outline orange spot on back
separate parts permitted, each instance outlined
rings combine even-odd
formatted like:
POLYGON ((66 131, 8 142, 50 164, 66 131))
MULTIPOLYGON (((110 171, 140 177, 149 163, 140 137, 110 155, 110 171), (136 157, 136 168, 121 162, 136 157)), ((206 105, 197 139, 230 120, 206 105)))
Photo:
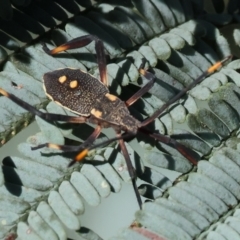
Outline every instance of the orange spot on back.
POLYGON ((78 81, 77 80, 73 80, 74 81, 71 81, 69 86, 71 87, 69 88, 76 88, 78 85, 78 81))
POLYGON ((64 74, 64 76, 59 77, 58 81, 62 84, 67 80, 67 78, 64 74))
POLYGON ((102 112, 98 110, 97 111, 94 107, 91 111, 91 114, 97 118, 101 118, 102 114, 102 112))
POLYGON ((114 101, 118 98, 116 96, 108 93, 105 95, 110 101, 114 101))

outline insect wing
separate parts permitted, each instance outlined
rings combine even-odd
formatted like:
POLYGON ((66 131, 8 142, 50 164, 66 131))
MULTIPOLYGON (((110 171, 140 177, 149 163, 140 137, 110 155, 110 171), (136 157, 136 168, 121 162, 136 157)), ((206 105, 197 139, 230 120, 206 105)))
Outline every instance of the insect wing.
POLYGON ((89 116, 91 111, 94 107, 97 99, 109 92, 108 88, 104 85, 97 79, 91 75, 80 70, 76 69, 65 68, 46 73, 43 78, 44 82, 44 88, 46 93, 48 97, 57 103, 73 112, 74 112, 83 116, 89 116))

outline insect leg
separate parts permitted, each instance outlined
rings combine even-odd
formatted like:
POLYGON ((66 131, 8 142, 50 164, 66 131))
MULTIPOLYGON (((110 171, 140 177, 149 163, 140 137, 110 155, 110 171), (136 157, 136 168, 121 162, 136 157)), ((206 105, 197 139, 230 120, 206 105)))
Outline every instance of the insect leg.
POLYGON ((97 61, 100 74, 100 79, 104 85, 108 85, 107 73, 106 68, 106 57, 104 49, 104 45, 102 41, 98 38, 96 36, 90 35, 86 35, 76 38, 75 38, 51 50, 47 47, 45 43, 42 43, 43 47, 43 49, 47 54, 51 55, 64 51, 71 49, 74 49, 83 47, 89 44, 93 41, 95 41, 95 48, 97 56, 97 61))
MULTIPOLYGON (((119 141, 119 145, 120 147, 126 162, 130 177, 131 177, 132 182, 135 194, 139 205, 140 209, 142 208, 142 202, 141 197, 138 190, 136 182, 136 173, 131 161, 125 144, 123 139, 120 139, 119 141)), ((118 137, 122 136, 120 135, 122 134, 117 134, 118 137)))
MULTIPOLYGON (((85 148, 88 147, 94 142, 101 132, 101 129, 103 129, 99 126, 97 126, 93 132, 82 144, 78 146, 66 145, 60 145, 52 143, 47 143, 41 144, 30 149, 35 150, 46 147, 50 148, 55 149, 61 150, 65 152, 75 152, 84 151, 85 148)), ((76 162, 75 158, 77 159, 78 154, 74 159, 73 161, 76 162)))
POLYGON ((14 95, 10 93, 7 92, 1 88, 0 89, 0 94, 4 95, 3 96, 7 97, 17 104, 18 105, 35 115, 36 115, 43 119, 47 121, 61 121, 73 123, 83 123, 87 121, 87 118, 85 117, 80 116, 76 117, 58 114, 46 113, 40 111, 26 102, 25 102, 14 95))
POLYGON ((152 88, 154 83, 155 77, 155 75, 151 73, 144 70, 145 69, 141 69, 139 70, 141 74, 145 76, 149 81, 148 83, 139 90, 125 102, 126 106, 128 107, 134 103, 146 93, 152 88))
POLYGON ((87 139, 82 145, 81 143, 81 148, 77 150, 80 151, 84 146, 84 149, 74 157, 74 159, 70 162, 68 166, 70 167, 71 166, 75 163, 80 161, 84 159, 84 158, 87 154, 89 149, 88 150, 89 145, 91 145, 97 138, 101 132, 102 128, 101 126, 97 126, 94 131, 87 139))
MULTIPOLYGON (((152 122, 153 121, 165 110, 173 103, 180 99, 186 92, 190 90, 194 87, 199 83, 203 81, 206 77, 216 71, 221 67, 225 64, 224 63, 231 59, 232 56, 229 56, 223 59, 223 60, 216 63, 207 70, 204 72, 188 86, 181 91, 175 96, 166 103, 158 110, 151 116, 145 120, 141 123, 141 126, 145 126, 152 122)), ((148 79, 148 75, 144 74, 142 75, 146 76, 148 79)), ((147 74, 151 75, 152 73, 147 72, 147 74)))
POLYGON ((186 158, 194 165, 197 165, 198 159, 200 159, 200 157, 196 152, 182 144, 176 141, 176 140, 165 135, 163 135, 159 133, 154 133, 145 128, 140 128, 139 131, 153 138, 174 148, 179 152, 186 158))

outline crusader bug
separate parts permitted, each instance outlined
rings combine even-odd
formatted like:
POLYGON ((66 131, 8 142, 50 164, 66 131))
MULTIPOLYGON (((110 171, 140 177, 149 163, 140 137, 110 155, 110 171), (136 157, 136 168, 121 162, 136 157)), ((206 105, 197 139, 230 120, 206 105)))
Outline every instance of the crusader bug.
POLYGON ((196 165, 198 157, 195 152, 170 137, 157 133, 152 132, 146 127, 173 103, 179 99, 189 90, 204 79, 208 75, 215 71, 231 58, 230 56, 212 66, 188 86, 178 93, 178 94, 165 104, 151 116, 141 122, 132 116, 127 108, 135 102, 153 86, 155 75, 141 68, 139 70, 142 75, 150 81, 125 102, 122 101, 117 97, 109 93, 106 66, 106 60, 103 42, 95 36, 87 35, 72 40, 62 45, 51 50, 43 43, 43 49, 47 54, 52 55, 66 50, 84 47, 95 40, 95 46, 98 66, 100 74, 100 80, 87 73, 77 69, 65 68, 46 73, 43 77, 43 84, 46 94, 49 98, 65 108, 79 115, 80 116, 71 116, 41 112, 22 100, 0 88, 0 93, 30 112, 47 121, 62 121, 72 123, 83 123, 87 122, 97 124, 96 128, 86 141, 79 146, 59 145, 48 143, 42 144, 32 148, 33 150, 45 147, 59 149, 63 151, 73 151, 78 153, 69 165, 70 166, 74 163, 83 160, 89 150, 109 143, 118 140, 122 153, 125 159, 140 209, 142 202, 136 184, 136 174, 132 164, 123 139, 136 135, 139 131, 159 141, 167 144, 176 149, 192 163, 196 165), (92 145, 99 135, 102 129, 112 127, 116 133, 116 137, 98 145, 92 145))

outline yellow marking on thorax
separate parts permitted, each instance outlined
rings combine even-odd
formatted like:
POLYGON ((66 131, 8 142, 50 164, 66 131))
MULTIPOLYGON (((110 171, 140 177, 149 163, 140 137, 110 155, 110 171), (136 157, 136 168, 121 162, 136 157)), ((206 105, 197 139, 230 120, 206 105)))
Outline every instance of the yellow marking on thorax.
POLYGON ((102 114, 102 112, 98 110, 97 111, 94 107, 91 111, 91 114, 96 117, 99 118, 101 118, 102 114))
POLYGON ((72 80, 74 81, 71 81, 69 86, 71 86, 69 87, 73 89, 76 88, 78 85, 78 81, 77 80, 72 80))
POLYGON ((111 101, 116 101, 117 97, 114 95, 107 93, 105 96, 111 101))
POLYGON ((58 81, 62 84, 67 80, 67 78, 64 74, 63 76, 59 77, 58 81))

